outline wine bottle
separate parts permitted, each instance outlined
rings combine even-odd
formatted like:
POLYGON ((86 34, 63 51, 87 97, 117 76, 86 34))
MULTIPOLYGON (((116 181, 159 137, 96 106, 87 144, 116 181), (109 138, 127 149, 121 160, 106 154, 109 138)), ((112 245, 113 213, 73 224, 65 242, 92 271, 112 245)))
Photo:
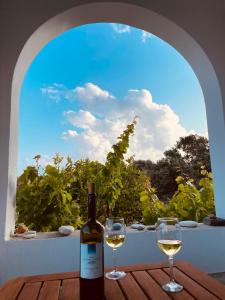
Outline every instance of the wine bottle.
POLYGON ((104 299, 104 231, 103 227, 96 219, 96 207, 95 184, 90 182, 88 185, 88 220, 83 226, 80 231, 80 299, 83 300, 90 300, 88 299, 100 300, 104 299))

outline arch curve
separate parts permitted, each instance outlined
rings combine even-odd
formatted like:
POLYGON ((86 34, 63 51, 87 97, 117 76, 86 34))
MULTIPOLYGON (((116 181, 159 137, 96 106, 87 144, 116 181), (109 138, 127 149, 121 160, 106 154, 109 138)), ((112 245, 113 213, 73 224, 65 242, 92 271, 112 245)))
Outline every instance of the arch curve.
MULTIPOLYGON (((13 109, 11 112, 11 124, 14 119, 14 125, 10 127, 10 137, 17 137, 18 115, 18 111, 20 91, 23 79, 32 61, 38 53, 47 43, 60 34, 67 30, 81 25, 100 22, 108 22, 121 23, 136 27, 150 32, 166 41, 182 54, 192 67, 200 83, 203 92, 206 105, 207 121, 208 124, 212 165, 214 174, 216 205, 217 215, 225 218, 225 208, 220 199, 225 193, 225 188, 220 175, 225 164, 224 152, 225 146, 225 138, 224 111, 220 88, 216 73, 208 57, 201 47, 194 38, 178 25, 164 16, 146 8, 132 4, 115 2, 106 2, 91 3, 77 6, 62 12, 41 25, 29 38, 23 48, 18 58, 13 77, 11 100, 11 106, 13 109)), ((15 195, 16 177, 17 138, 11 138, 9 142, 9 177, 12 178, 12 195, 15 195)), ((7 220, 6 218, 6 231, 14 226, 14 219, 9 211, 7 220)), ((11 209, 12 205, 8 205, 6 210, 11 209)), ((10 201, 8 196, 6 201, 10 201)))

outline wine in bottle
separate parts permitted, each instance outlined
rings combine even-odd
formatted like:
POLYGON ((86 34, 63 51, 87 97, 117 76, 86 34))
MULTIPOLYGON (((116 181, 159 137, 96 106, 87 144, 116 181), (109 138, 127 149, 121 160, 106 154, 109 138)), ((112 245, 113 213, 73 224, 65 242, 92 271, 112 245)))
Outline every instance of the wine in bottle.
POLYGON ((104 231, 103 227, 96 219, 96 204, 95 187, 94 183, 88 183, 88 220, 83 226, 80 231, 80 299, 83 300, 93 299, 96 300, 100 300, 104 299, 104 235, 104 231))

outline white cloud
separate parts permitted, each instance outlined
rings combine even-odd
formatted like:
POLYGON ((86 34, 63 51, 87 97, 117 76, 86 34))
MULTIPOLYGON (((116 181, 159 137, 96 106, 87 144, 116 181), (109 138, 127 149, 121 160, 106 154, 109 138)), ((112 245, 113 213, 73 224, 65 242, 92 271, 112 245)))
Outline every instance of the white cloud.
POLYGON ((144 44, 147 40, 148 39, 152 37, 152 34, 146 31, 142 30, 141 35, 141 40, 144 44))
POLYGON ((106 112, 110 110, 115 106, 117 101, 114 96, 107 91, 102 89, 95 84, 91 83, 86 83, 83 87, 79 86, 73 89, 69 89, 62 85, 58 84, 54 84, 47 87, 41 88, 41 93, 48 96, 48 98, 58 102, 64 99, 68 100, 72 102, 74 101, 82 103, 82 109, 85 110, 95 111, 99 116, 104 116, 106 112), (103 102, 103 106, 99 104, 103 102))
MULTIPOLYGON (((127 33, 131 32, 131 27, 127 25, 119 24, 115 23, 111 23, 111 25, 114 31, 115 32, 119 34, 127 33)), ((139 30, 141 34, 141 41, 144 43, 146 43, 147 40, 153 36, 152 34, 144 30, 139 30)))
POLYGON ((130 26, 121 24, 111 23, 113 29, 116 33, 121 34, 130 32, 131 28, 130 30, 130 26))
POLYGON ((53 84, 47 87, 45 87, 41 88, 41 92, 43 95, 47 95, 49 99, 56 101, 54 102, 58 102, 60 101, 63 96, 64 98, 66 91, 67 93, 67 89, 64 85, 60 84, 54 83, 53 84))
POLYGON ((78 127, 84 129, 90 128, 92 126, 96 123, 96 118, 90 112, 82 110, 77 111, 79 112, 70 111, 72 110, 64 112, 64 115, 67 119, 73 126, 78 127))
POLYGON ((66 140, 72 138, 76 137, 78 134, 75 130, 66 130, 68 131, 64 132, 63 131, 62 138, 66 140))
POLYGON ((208 132, 207 130, 203 132, 200 132, 196 133, 196 131, 192 130, 194 131, 190 133, 192 134, 196 134, 204 137, 208 139, 209 139, 208 132))
POLYGON ((111 98, 115 98, 107 91, 103 90, 99 87, 96 85, 92 83, 87 83, 83 86, 85 87, 77 87, 74 89, 74 93, 77 97, 78 99, 86 101, 92 101, 96 99, 97 98, 102 100, 106 100, 106 101, 111 98))
MULTIPOLYGON (((67 100, 76 100, 80 110, 75 109, 63 112, 66 123, 72 127, 62 134, 63 139, 68 139, 72 141, 76 158, 83 158, 87 157, 104 162, 106 155, 119 136, 129 123, 131 123, 135 116, 139 116, 139 121, 136 127, 134 136, 132 136, 130 142, 129 155, 135 154, 136 159, 150 159, 155 161, 161 158, 164 151, 176 143, 179 138, 190 133, 180 124, 179 116, 167 105, 154 102, 151 93, 146 89, 130 89, 127 94, 123 99, 117 99, 109 92, 92 83, 88 83, 83 86, 77 87, 73 89, 66 89, 63 87, 64 96, 62 96, 62 89, 59 85, 59 94, 67 100)), ((57 90, 55 86, 55 94, 57 94, 57 90)), ((52 93, 48 94, 51 98, 52 93)))

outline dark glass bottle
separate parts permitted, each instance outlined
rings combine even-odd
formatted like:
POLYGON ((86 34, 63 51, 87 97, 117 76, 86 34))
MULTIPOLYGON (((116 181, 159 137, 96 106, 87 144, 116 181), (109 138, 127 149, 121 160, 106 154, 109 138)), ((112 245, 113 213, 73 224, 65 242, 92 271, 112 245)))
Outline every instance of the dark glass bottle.
POLYGON ((102 225, 96 220, 96 202, 95 187, 94 183, 88 183, 88 220, 83 226, 80 231, 80 299, 83 300, 103 300, 104 298, 104 229, 102 225))

